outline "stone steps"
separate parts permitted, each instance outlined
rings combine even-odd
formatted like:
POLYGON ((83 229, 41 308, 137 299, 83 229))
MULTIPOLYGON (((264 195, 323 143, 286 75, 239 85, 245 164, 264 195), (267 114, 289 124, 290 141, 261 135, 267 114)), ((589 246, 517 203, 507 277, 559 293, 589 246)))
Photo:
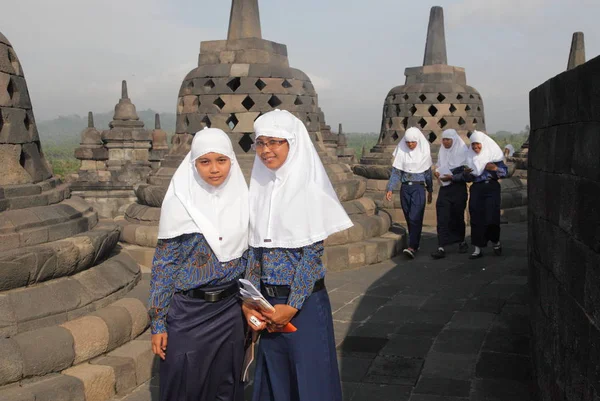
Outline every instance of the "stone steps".
POLYGON ((25 210, 10 210, 2 213, 0 217, 0 252, 22 247, 26 247, 59 240, 90 230, 98 223, 97 213, 82 198, 73 197, 57 204, 49 206, 32 207, 25 210))
POLYGON ((30 184, 3 186, 0 190, 0 211, 23 209, 33 207, 46 206, 58 203, 69 197, 70 192, 68 184, 62 184, 60 180, 56 178, 52 178, 36 184, 30 184))
POLYGON ((392 223, 389 216, 385 213, 381 213, 379 214, 370 216, 364 215, 354 215, 350 216, 354 224, 354 226, 346 230, 334 234, 327 238, 324 243, 326 247, 359 242, 371 238, 378 237, 387 233, 392 223))
POLYGON ((0 291, 4 291, 28 286, 77 273, 89 268, 105 258, 117 244, 121 232, 118 224, 102 222, 93 229, 75 236, 56 241, 29 247, 20 248, 4 252, 0 255, 0 291))
POLYGON ((401 252, 406 245, 406 235, 404 232, 400 233, 389 232, 379 237, 371 238, 363 241, 342 245, 326 247, 324 252, 323 261, 328 271, 335 271, 350 270, 364 266, 381 262, 387 260, 401 252))
MULTIPOLYGON (((152 358, 149 354, 149 336, 139 337, 148 327, 149 319, 145 305, 149 289, 149 279, 145 278, 129 295, 96 311, 59 325, 31 331, 1 340, 0 379, 0 400, 35 400, 39 399, 60 400, 85 399, 83 398, 71 398, 74 391, 85 391, 86 400, 106 400, 113 396, 116 390, 108 391, 104 389, 106 383, 113 383, 114 389, 118 380, 124 380, 126 371, 116 371, 119 366, 128 365, 128 369, 135 368, 135 372, 151 370, 152 358), (40 391, 50 391, 48 387, 55 387, 61 396, 50 397, 40 391), (135 355, 135 362, 131 364, 119 359, 135 355), (45 395, 41 398, 31 398, 31 394, 45 395), (95 395, 90 398, 91 394, 97 392, 106 396, 95 395)), ((141 384, 149 374, 140 374, 141 384)), ((138 383, 136 378, 133 388, 138 383)))
POLYGON ((117 252, 105 261, 84 271, 68 277, 63 277, 27 287, 4 291, 0 295, 0 335, 11 336, 48 327, 70 321, 97 310, 125 296, 138 282, 140 278, 140 270, 136 262, 126 253, 117 252))

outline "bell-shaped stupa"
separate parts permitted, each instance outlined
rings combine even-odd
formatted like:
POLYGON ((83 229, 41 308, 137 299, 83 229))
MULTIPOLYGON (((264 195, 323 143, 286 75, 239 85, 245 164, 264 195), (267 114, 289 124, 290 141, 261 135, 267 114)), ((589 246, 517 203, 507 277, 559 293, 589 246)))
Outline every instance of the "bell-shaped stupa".
MULTIPOLYGON (((405 84, 394 88, 389 92, 384 102, 380 134, 377 144, 361 158, 360 163, 352 167, 355 173, 368 179, 368 193, 382 203, 386 186, 391 173, 392 153, 408 128, 418 127, 429 140, 435 162, 441 141, 441 134, 444 130, 454 128, 465 141, 473 130, 485 131, 485 118, 482 98, 476 89, 467 85, 465 68, 448 65, 443 12, 442 7, 435 6, 431 8, 426 41, 423 66, 405 68, 405 84)), ((404 221, 403 216, 400 210, 400 198, 396 196, 393 202, 384 202, 386 207, 394 217, 395 221, 404 221)), ((435 206, 427 206, 425 218, 426 222, 435 223, 435 206)))
MULTIPOLYGON (((138 337, 148 328, 149 321, 146 309, 147 291, 140 286, 141 274, 138 264, 117 245, 120 234, 120 226, 113 222, 99 221, 98 212, 81 198, 70 195, 69 187, 54 176, 44 157, 25 78, 18 58, 9 41, 0 33, 0 158, 2 165, 0 186, 0 400, 86 400, 108 401, 116 396, 120 399, 134 388, 150 380, 152 359, 149 338, 138 337)), ((102 145, 99 132, 94 129, 91 117, 89 126, 82 137, 81 148, 84 153, 91 149, 91 154, 102 145)))

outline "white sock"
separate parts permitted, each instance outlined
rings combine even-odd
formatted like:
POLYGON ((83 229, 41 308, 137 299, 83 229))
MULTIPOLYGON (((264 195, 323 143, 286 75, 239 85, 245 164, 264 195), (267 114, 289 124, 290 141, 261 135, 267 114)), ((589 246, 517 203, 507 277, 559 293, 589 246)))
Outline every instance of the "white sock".
POLYGON ((439 247, 438 250, 442 252, 445 252, 445 249, 443 247, 439 247))
POLYGON ((474 249, 473 255, 479 255, 481 253, 481 249, 477 246, 475 246, 475 251, 474 249))

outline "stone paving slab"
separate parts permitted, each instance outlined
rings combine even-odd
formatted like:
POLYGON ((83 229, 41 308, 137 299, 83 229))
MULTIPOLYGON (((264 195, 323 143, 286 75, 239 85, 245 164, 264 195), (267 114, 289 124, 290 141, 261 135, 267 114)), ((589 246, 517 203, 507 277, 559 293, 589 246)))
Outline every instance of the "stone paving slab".
POLYGON ((344 336, 336 335, 341 375, 344 386, 344 401, 388 400, 428 401, 535 400, 529 345, 530 335, 527 278, 526 224, 515 224, 502 226, 503 255, 497 258, 488 249, 484 258, 473 261, 466 255, 450 251, 445 259, 433 261, 428 255, 436 248, 435 235, 425 232, 420 252, 415 260, 407 260, 401 257, 376 265, 342 273, 328 273, 327 284, 332 302, 335 329, 344 331, 344 336))
MULTIPOLYGON (((420 252, 413 261, 398 257, 382 263, 354 270, 328 273, 326 281, 332 305, 339 365, 345 401, 535 401, 536 397, 529 351, 530 331, 527 278, 527 228, 524 223, 502 225, 503 256, 494 257, 489 249, 485 251, 485 257, 474 261, 468 259, 468 255, 449 252, 445 259, 433 261, 428 255, 437 247, 431 227, 426 228, 420 252)), ((123 399, 127 401, 157 400, 158 382, 156 377, 123 399)), ((250 385, 246 390, 246 399, 250 400, 250 385)))

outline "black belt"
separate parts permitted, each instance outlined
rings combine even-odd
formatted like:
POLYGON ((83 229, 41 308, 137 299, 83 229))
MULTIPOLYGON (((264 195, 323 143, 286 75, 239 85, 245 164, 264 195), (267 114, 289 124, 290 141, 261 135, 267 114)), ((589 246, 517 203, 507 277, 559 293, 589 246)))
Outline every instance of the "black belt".
POLYGON ((203 299, 208 302, 214 303, 220 301, 233 295, 239 293, 239 287, 238 280, 244 276, 240 276, 233 281, 230 286, 220 290, 216 290, 204 289, 202 287, 179 292, 181 294, 193 298, 203 299))
POLYGON ((491 180, 486 180, 477 182, 474 184, 481 184, 479 183, 488 184, 491 182, 498 182, 498 180, 494 179, 489 179, 491 180))
POLYGON ((423 185, 424 187, 425 183, 426 182, 420 181, 410 181, 408 182, 404 182, 401 184, 410 185, 423 185))
MULTIPOLYGON (((279 298, 288 297, 290 293, 290 286, 286 285, 272 285, 261 283, 263 292, 270 297, 279 298)), ((324 279, 319 279, 315 284, 312 291, 314 293, 321 290, 325 288, 325 283, 324 279)))

